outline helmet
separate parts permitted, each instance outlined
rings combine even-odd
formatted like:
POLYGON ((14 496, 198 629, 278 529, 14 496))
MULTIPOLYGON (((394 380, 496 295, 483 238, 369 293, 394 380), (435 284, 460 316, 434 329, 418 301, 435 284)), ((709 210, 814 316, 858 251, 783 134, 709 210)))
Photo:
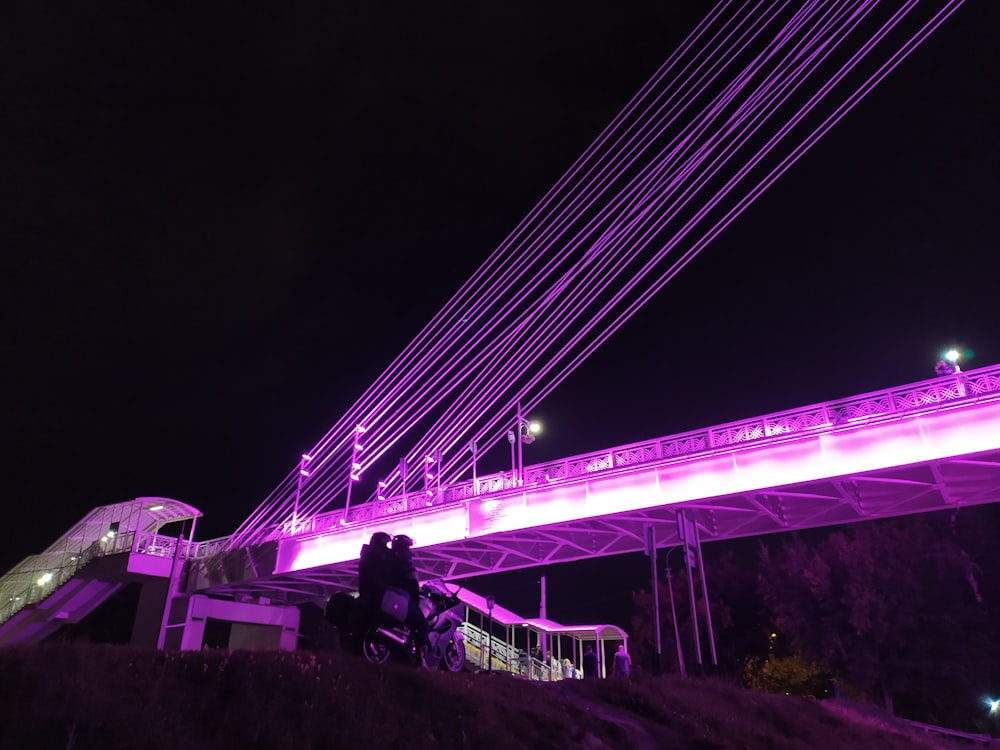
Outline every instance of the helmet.
POLYGON ((391 539, 390 535, 384 532, 375 532, 370 539, 370 545, 376 547, 383 547, 387 546, 391 539))
POLYGON ((413 541, 408 535, 397 535, 392 540, 392 546, 394 550, 397 549, 407 550, 413 546, 413 541))

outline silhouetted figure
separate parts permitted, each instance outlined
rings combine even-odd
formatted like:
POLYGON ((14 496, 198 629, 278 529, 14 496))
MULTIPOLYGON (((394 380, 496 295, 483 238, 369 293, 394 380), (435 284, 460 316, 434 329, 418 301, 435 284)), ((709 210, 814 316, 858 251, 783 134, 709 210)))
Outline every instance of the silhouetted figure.
POLYGON ((419 582, 412 557, 413 540, 405 535, 398 535, 392 539, 392 573, 390 577, 390 584, 409 593, 409 600, 406 623, 413 635, 422 663, 426 664, 426 653, 429 647, 428 625, 419 605, 419 582))
POLYGON ((392 552, 388 547, 391 537, 386 532, 377 532, 371 536, 370 542, 362 547, 359 563, 359 605, 355 610, 355 618, 352 629, 357 632, 361 630, 376 617, 380 609, 383 595, 391 580, 393 560, 392 552))
POLYGON ((945 376, 955 374, 961 371, 957 363, 944 359, 940 359, 935 366, 935 371, 938 376, 945 376))
POLYGON ((370 542, 362 547, 359 563, 359 593, 362 599, 373 599, 380 600, 385 588, 389 583, 392 563, 392 551, 387 547, 392 538, 386 532, 376 532, 371 538, 370 542))
POLYGON ((582 661, 584 679, 600 677, 598 657, 592 645, 588 645, 585 650, 582 661))
POLYGON ((627 681, 630 679, 631 663, 631 657, 625 649, 625 644, 620 644, 617 651, 614 656, 613 667, 613 676, 623 679, 627 681))

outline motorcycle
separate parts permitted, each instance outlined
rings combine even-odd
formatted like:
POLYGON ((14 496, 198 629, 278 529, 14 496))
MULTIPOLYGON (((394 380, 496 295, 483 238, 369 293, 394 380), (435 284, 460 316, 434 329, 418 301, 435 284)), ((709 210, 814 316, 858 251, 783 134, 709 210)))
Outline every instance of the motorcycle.
MULTIPOLYGON (((414 664, 418 659, 417 649, 412 633, 405 623, 408 606, 408 594, 398 589, 388 587, 377 607, 345 593, 334 594, 328 603, 326 617, 337 629, 346 648, 361 653, 370 663, 383 664, 392 656, 414 664)), ((425 655, 427 665, 458 673, 465 667, 466 656, 462 633, 459 628, 463 621, 464 606, 457 596, 442 581, 430 581, 421 586, 418 605, 428 624, 429 647, 425 655)))

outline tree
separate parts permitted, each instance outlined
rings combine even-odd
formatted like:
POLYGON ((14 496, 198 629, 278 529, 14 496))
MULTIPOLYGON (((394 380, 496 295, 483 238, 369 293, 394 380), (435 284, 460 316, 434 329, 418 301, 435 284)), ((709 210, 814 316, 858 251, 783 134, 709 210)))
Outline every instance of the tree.
POLYGON ((906 714, 929 720, 955 716, 971 685, 983 678, 984 656, 990 653, 988 611, 980 595, 980 572, 971 557, 960 547, 949 514, 927 514, 888 521, 874 521, 843 528, 814 545, 797 535, 773 551, 762 545, 760 592, 777 628, 807 660, 824 663, 865 694, 880 694, 890 711, 897 702, 906 714))

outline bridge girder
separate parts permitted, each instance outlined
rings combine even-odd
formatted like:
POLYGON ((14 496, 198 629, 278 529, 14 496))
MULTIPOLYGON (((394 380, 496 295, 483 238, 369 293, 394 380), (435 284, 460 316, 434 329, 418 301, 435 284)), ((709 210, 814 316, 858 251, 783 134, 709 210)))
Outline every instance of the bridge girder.
MULTIPOLYGON (((415 549, 415 559, 421 579, 439 578, 457 580, 505 571, 643 551, 645 525, 654 526, 658 548, 679 545, 675 513, 683 508, 686 516, 699 525, 702 543, 757 536, 949 509, 1000 501, 1000 449, 993 451, 701 499, 485 535, 415 549)), ((336 591, 351 591, 356 587, 357 563, 355 559, 298 571, 212 587, 204 593, 236 597, 264 597, 290 603, 314 602, 320 604, 336 591)))

